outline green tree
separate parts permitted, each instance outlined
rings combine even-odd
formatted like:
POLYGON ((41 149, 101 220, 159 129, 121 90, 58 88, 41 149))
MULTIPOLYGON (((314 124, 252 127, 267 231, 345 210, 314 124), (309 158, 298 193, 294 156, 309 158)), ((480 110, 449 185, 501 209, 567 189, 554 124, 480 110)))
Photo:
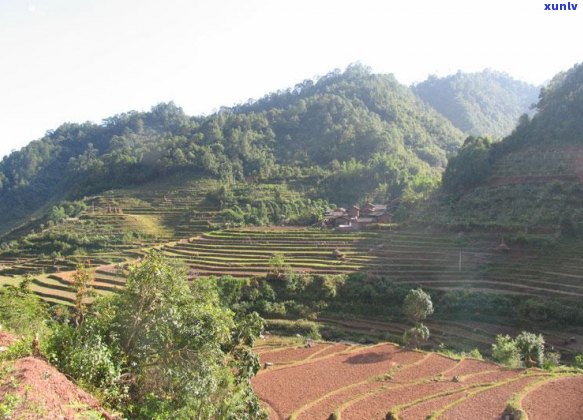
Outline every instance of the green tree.
POLYGON ((25 276, 18 286, 0 287, 0 326, 22 335, 31 335, 44 332, 46 329, 49 316, 46 306, 30 289, 30 285, 33 279, 29 276, 25 276))
POLYGON ((403 311, 404 315, 415 323, 418 323, 430 316, 434 311, 433 304, 430 295, 425 292, 420 288, 416 289, 410 290, 405 299, 403 305, 403 311))
POLYGON ((49 220, 55 223, 57 223, 65 219, 67 215, 66 216, 65 210, 63 207, 59 206, 53 206, 51 210, 49 216, 49 220))
POLYGON ((200 281, 189 284, 185 267, 175 265, 155 251, 145 257, 142 263, 131 268, 126 288, 117 295, 99 299, 93 304, 80 327, 76 329, 63 325, 56 333, 50 347, 51 358, 67 373, 88 383, 110 398, 131 418, 236 418, 249 419, 264 418, 259 402, 251 388, 249 379, 259 370, 259 361, 250 348, 263 327, 262 320, 255 314, 237 317, 232 311, 221 305, 219 290, 214 280, 200 281))
POLYGON ((428 341, 430 334, 429 329, 421 322, 434 312, 433 304, 430 295, 425 292, 420 288, 417 289, 411 290, 406 296, 403 305, 403 312, 407 318, 413 322, 414 326, 406 331, 403 336, 403 342, 407 345, 414 347, 418 347, 420 342, 428 341))
POLYGON ((73 288, 75 292, 74 307, 74 315, 73 319, 76 326, 78 327, 84 320, 87 309, 88 300, 94 296, 94 292, 92 286, 94 280, 94 276, 91 270, 89 263, 88 262, 84 264, 78 264, 75 272, 73 275, 73 288))
POLYGON ((290 265, 286 264, 284 255, 281 253, 275 253, 268 261, 269 270, 268 272, 268 276, 277 279, 282 279, 286 271, 289 266, 290 265))
POLYGON ((470 136, 466 140, 456 156, 452 157, 449 161, 446 170, 443 175, 443 185, 445 189, 451 192, 461 192, 467 188, 471 188, 481 183, 489 175, 491 170, 490 153, 493 143, 491 139, 486 137, 476 137, 470 136))

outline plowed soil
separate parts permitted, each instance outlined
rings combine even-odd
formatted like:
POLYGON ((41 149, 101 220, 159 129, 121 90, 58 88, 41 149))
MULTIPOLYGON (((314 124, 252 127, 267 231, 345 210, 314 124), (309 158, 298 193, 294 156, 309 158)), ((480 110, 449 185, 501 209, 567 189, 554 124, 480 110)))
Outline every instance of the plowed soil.
POLYGON ((329 419, 332 414, 340 415, 342 419, 385 419, 388 413, 398 414, 401 419, 424 419, 437 412, 442 419, 500 419, 508 402, 516 394, 524 393, 523 406, 531 419, 583 419, 583 376, 566 377, 555 379, 550 373, 538 370, 529 371, 505 368, 495 364, 471 359, 456 360, 436 354, 411 351, 389 344, 364 347, 355 345, 319 343, 311 348, 298 347, 282 350, 264 351, 261 357, 263 362, 268 361, 272 364, 253 379, 253 386, 268 409, 272 419, 329 419), (529 384, 535 385, 542 381, 540 386, 527 388, 529 384))
POLYGON ((530 420, 565 419, 583 419, 583 376, 576 376, 578 377, 563 378, 551 381, 534 390, 523 399, 522 405, 530 420))

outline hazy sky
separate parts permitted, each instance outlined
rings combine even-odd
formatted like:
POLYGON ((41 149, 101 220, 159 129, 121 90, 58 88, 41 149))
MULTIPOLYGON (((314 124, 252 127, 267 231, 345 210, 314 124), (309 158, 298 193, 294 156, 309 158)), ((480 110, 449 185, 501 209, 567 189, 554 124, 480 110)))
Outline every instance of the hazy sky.
POLYGON ((532 0, 350 0, 157 0, 0 0, 0 157, 66 122, 100 121, 105 117, 131 110, 147 110, 156 103, 173 100, 189 114, 208 114, 222 105, 229 106, 331 71, 356 61, 372 67, 375 72, 394 73, 398 80, 407 84, 422 80, 429 74, 445 75, 458 71, 477 71, 487 68, 504 71, 516 78, 539 84, 583 59, 580 41, 583 37, 583 9, 569 12, 544 12, 544 1, 532 0))

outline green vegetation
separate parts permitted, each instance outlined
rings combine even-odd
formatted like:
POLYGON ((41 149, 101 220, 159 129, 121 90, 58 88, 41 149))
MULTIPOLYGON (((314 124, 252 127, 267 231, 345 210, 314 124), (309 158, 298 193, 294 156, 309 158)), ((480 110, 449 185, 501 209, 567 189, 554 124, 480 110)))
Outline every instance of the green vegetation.
POLYGON ((126 287, 119 295, 98 299, 78 326, 60 325, 50 339, 46 349, 51 361, 63 371, 98 393, 105 400, 131 417, 142 418, 165 417, 212 418, 223 417, 254 418, 262 416, 259 404, 250 387, 248 379, 260 368, 257 359, 249 349, 262 327, 261 320, 253 314, 235 319, 234 313, 221 305, 216 285, 208 282, 187 283, 185 270, 166 261, 160 254, 151 253, 141 264, 131 268, 126 287))
POLYGON ((468 137, 456 156, 452 157, 449 161, 443 176, 443 188, 450 191, 463 191, 469 188, 475 187, 484 181, 490 173, 491 167, 489 160, 489 153, 493 143, 491 139, 482 137, 468 137))
POLYGON ((46 305, 30 290, 30 277, 25 277, 18 286, 10 286, 0 288, 0 326, 21 335, 30 336, 36 333, 45 331, 47 326, 48 312, 46 305))
MULTIPOLYGON (((6 325, 23 325, 39 299, 76 307, 70 324, 58 326, 50 345, 63 355, 60 366, 115 405, 126 404, 132 415, 175 412, 192 403, 184 394, 162 403, 176 384, 198 389, 203 381, 190 384, 181 374, 202 368, 221 377, 206 387, 204 398, 214 401, 220 383, 250 405, 245 388, 215 363, 221 354, 212 352, 209 366, 189 365, 180 374, 176 359, 158 360, 126 343, 131 335, 119 321, 122 316, 132 321, 141 290, 136 289, 136 275, 131 265, 154 247, 170 261, 183 264, 193 285, 175 286, 192 298, 170 299, 168 312, 159 313, 156 323, 192 321, 186 308, 208 300, 211 313, 219 317, 215 328, 233 332, 255 312, 266 318, 270 330, 313 337, 350 336, 364 340, 403 337, 407 315, 416 326, 406 336, 415 345, 431 331, 433 344, 446 341, 458 350, 489 347, 497 334, 492 325, 521 330, 535 324, 537 331, 562 335, 583 325, 582 272, 583 193, 581 187, 581 65, 557 77, 543 91, 534 117, 522 116, 514 132, 499 143, 487 137, 469 137, 458 151, 463 135, 390 76, 375 75, 357 65, 252 102, 200 118, 189 117, 173 104, 161 104, 144 113, 132 112, 107 119, 101 124, 65 125, 0 162, 0 232, 0 282, 11 286, 0 292, 0 305, 14 315, 4 315, 6 325), (368 231, 344 233, 317 228, 325 209, 350 205, 365 199, 390 204, 396 222, 368 231), (424 326, 405 301, 411 288, 422 288, 430 293, 436 314, 424 326), (162 390, 147 382, 149 367, 140 363, 143 356, 165 372, 162 390), (68 274, 82 261, 96 274, 91 287, 101 295, 89 309, 89 273, 68 274), (20 289, 17 284, 25 273, 31 274, 20 289), (20 314, 12 301, 17 294, 20 314), (146 393, 134 390, 139 383, 146 393)), ((560 361, 550 352, 540 361, 535 337, 508 338, 499 339, 493 351, 498 359, 510 365, 527 364, 550 367, 560 361)), ((218 331, 211 337, 227 360, 247 360, 244 370, 253 371, 252 357, 218 331)), ((153 333, 154 350, 192 338, 148 324, 143 328, 153 333)), ((186 273, 171 269, 172 275, 184 280, 186 273)), ((574 352, 566 343, 559 351, 574 352)))
MULTIPOLYGON (((259 369, 258 359, 251 351, 251 347, 263 328, 263 323, 256 313, 236 314, 224 305, 218 285, 207 280, 188 284, 184 268, 165 259, 158 253, 147 254, 141 264, 133 266, 130 270, 126 286, 119 294, 97 298, 89 308, 79 302, 68 315, 66 311, 54 310, 52 319, 37 297, 29 292, 27 283, 0 291, 0 323, 13 331, 23 334, 37 333, 44 353, 51 362, 81 385, 96 394, 108 406, 131 418, 264 418, 259 402, 251 389, 249 380, 259 369)), ((76 300, 85 303, 91 276, 86 267, 80 266, 75 276, 76 300)), ((31 354, 30 334, 1 354, 3 361, 31 354)))
POLYGON ((430 210, 436 223, 449 226, 463 226, 472 228, 527 229, 537 228, 561 233, 566 236, 577 236, 583 230, 583 194, 581 188, 581 153, 580 149, 582 126, 580 115, 583 108, 583 97, 580 93, 583 85, 583 65, 577 65, 567 72, 557 75, 541 92, 536 114, 531 119, 525 114, 511 135, 500 142, 494 144, 483 138, 469 138, 457 157, 451 159, 444 176, 444 189, 448 194, 425 208, 424 218, 430 210), (436 212, 435 203, 440 210, 436 212))
POLYGON ((490 135, 496 138, 500 138, 510 133, 514 128, 520 116, 528 111, 532 104, 536 102, 539 91, 537 87, 513 79, 506 74, 487 70, 479 73, 459 73, 441 78, 430 75, 429 79, 414 86, 415 93, 449 119, 458 128, 468 134, 476 136, 490 135))
MULTIPOLYGON (((494 360, 513 368, 521 366, 530 367, 536 366, 543 367, 545 363, 545 352, 544 347, 545 341, 541 334, 537 335, 529 332, 523 331, 514 339, 507 335, 497 335, 496 342, 492 347, 492 353, 494 360)), ((553 364, 558 365, 558 360, 553 364)))
MULTIPOLYGON (((53 208, 53 220, 61 220, 64 215, 57 200, 73 199, 114 188, 138 186, 155 179, 166 179, 180 175, 212 178, 228 185, 235 182, 262 183, 289 181, 301 183, 302 194, 313 200, 322 199, 347 205, 371 195, 383 201, 405 195, 416 197, 436 187, 440 171, 446 164, 446 157, 460 146, 463 135, 444 118, 417 99, 412 92, 389 75, 375 75, 361 65, 351 65, 344 73, 332 72, 316 82, 307 81, 291 89, 273 94, 254 102, 221 111, 208 117, 190 117, 174 104, 159 104, 146 113, 131 112, 108 118, 101 124, 65 124, 0 161, 0 211, 3 215, 0 232, 5 232, 53 208)), ((313 206, 306 201, 302 210, 281 215, 302 220, 313 215, 313 206)), ((238 211, 232 208, 234 220, 239 220, 238 211)), ((271 210, 275 219, 281 208, 271 210)), ((262 216, 252 212, 247 217, 262 216)), ((279 207, 290 203, 282 200, 279 207)))
POLYGON ((403 303, 403 313, 408 319, 414 323, 413 327, 405 331, 403 338, 403 342, 407 345, 417 348, 421 342, 424 342, 428 340, 430 336, 429 329, 421 322, 434 312, 433 305, 430 295, 426 293, 420 288, 408 292, 403 303))

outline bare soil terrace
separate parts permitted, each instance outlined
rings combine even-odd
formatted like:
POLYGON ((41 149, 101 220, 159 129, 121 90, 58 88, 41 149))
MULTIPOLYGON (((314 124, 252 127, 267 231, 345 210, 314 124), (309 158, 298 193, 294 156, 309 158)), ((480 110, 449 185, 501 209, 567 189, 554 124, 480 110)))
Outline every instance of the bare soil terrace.
POLYGON ((345 343, 318 343, 306 345, 297 342, 287 347, 283 341, 267 339, 257 348, 264 368, 253 380, 254 388, 269 411, 271 419, 384 419, 391 415, 395 419, 473 419, 502 418, 510 400, 518 400, 530 419, 572 419, 583 418, 583 376, 564 373, 553 373, 536 369, 508 369, 492 363, 471 359, 456 360, 438 354, 408 350, 389 343, 367 346, 345 343))

